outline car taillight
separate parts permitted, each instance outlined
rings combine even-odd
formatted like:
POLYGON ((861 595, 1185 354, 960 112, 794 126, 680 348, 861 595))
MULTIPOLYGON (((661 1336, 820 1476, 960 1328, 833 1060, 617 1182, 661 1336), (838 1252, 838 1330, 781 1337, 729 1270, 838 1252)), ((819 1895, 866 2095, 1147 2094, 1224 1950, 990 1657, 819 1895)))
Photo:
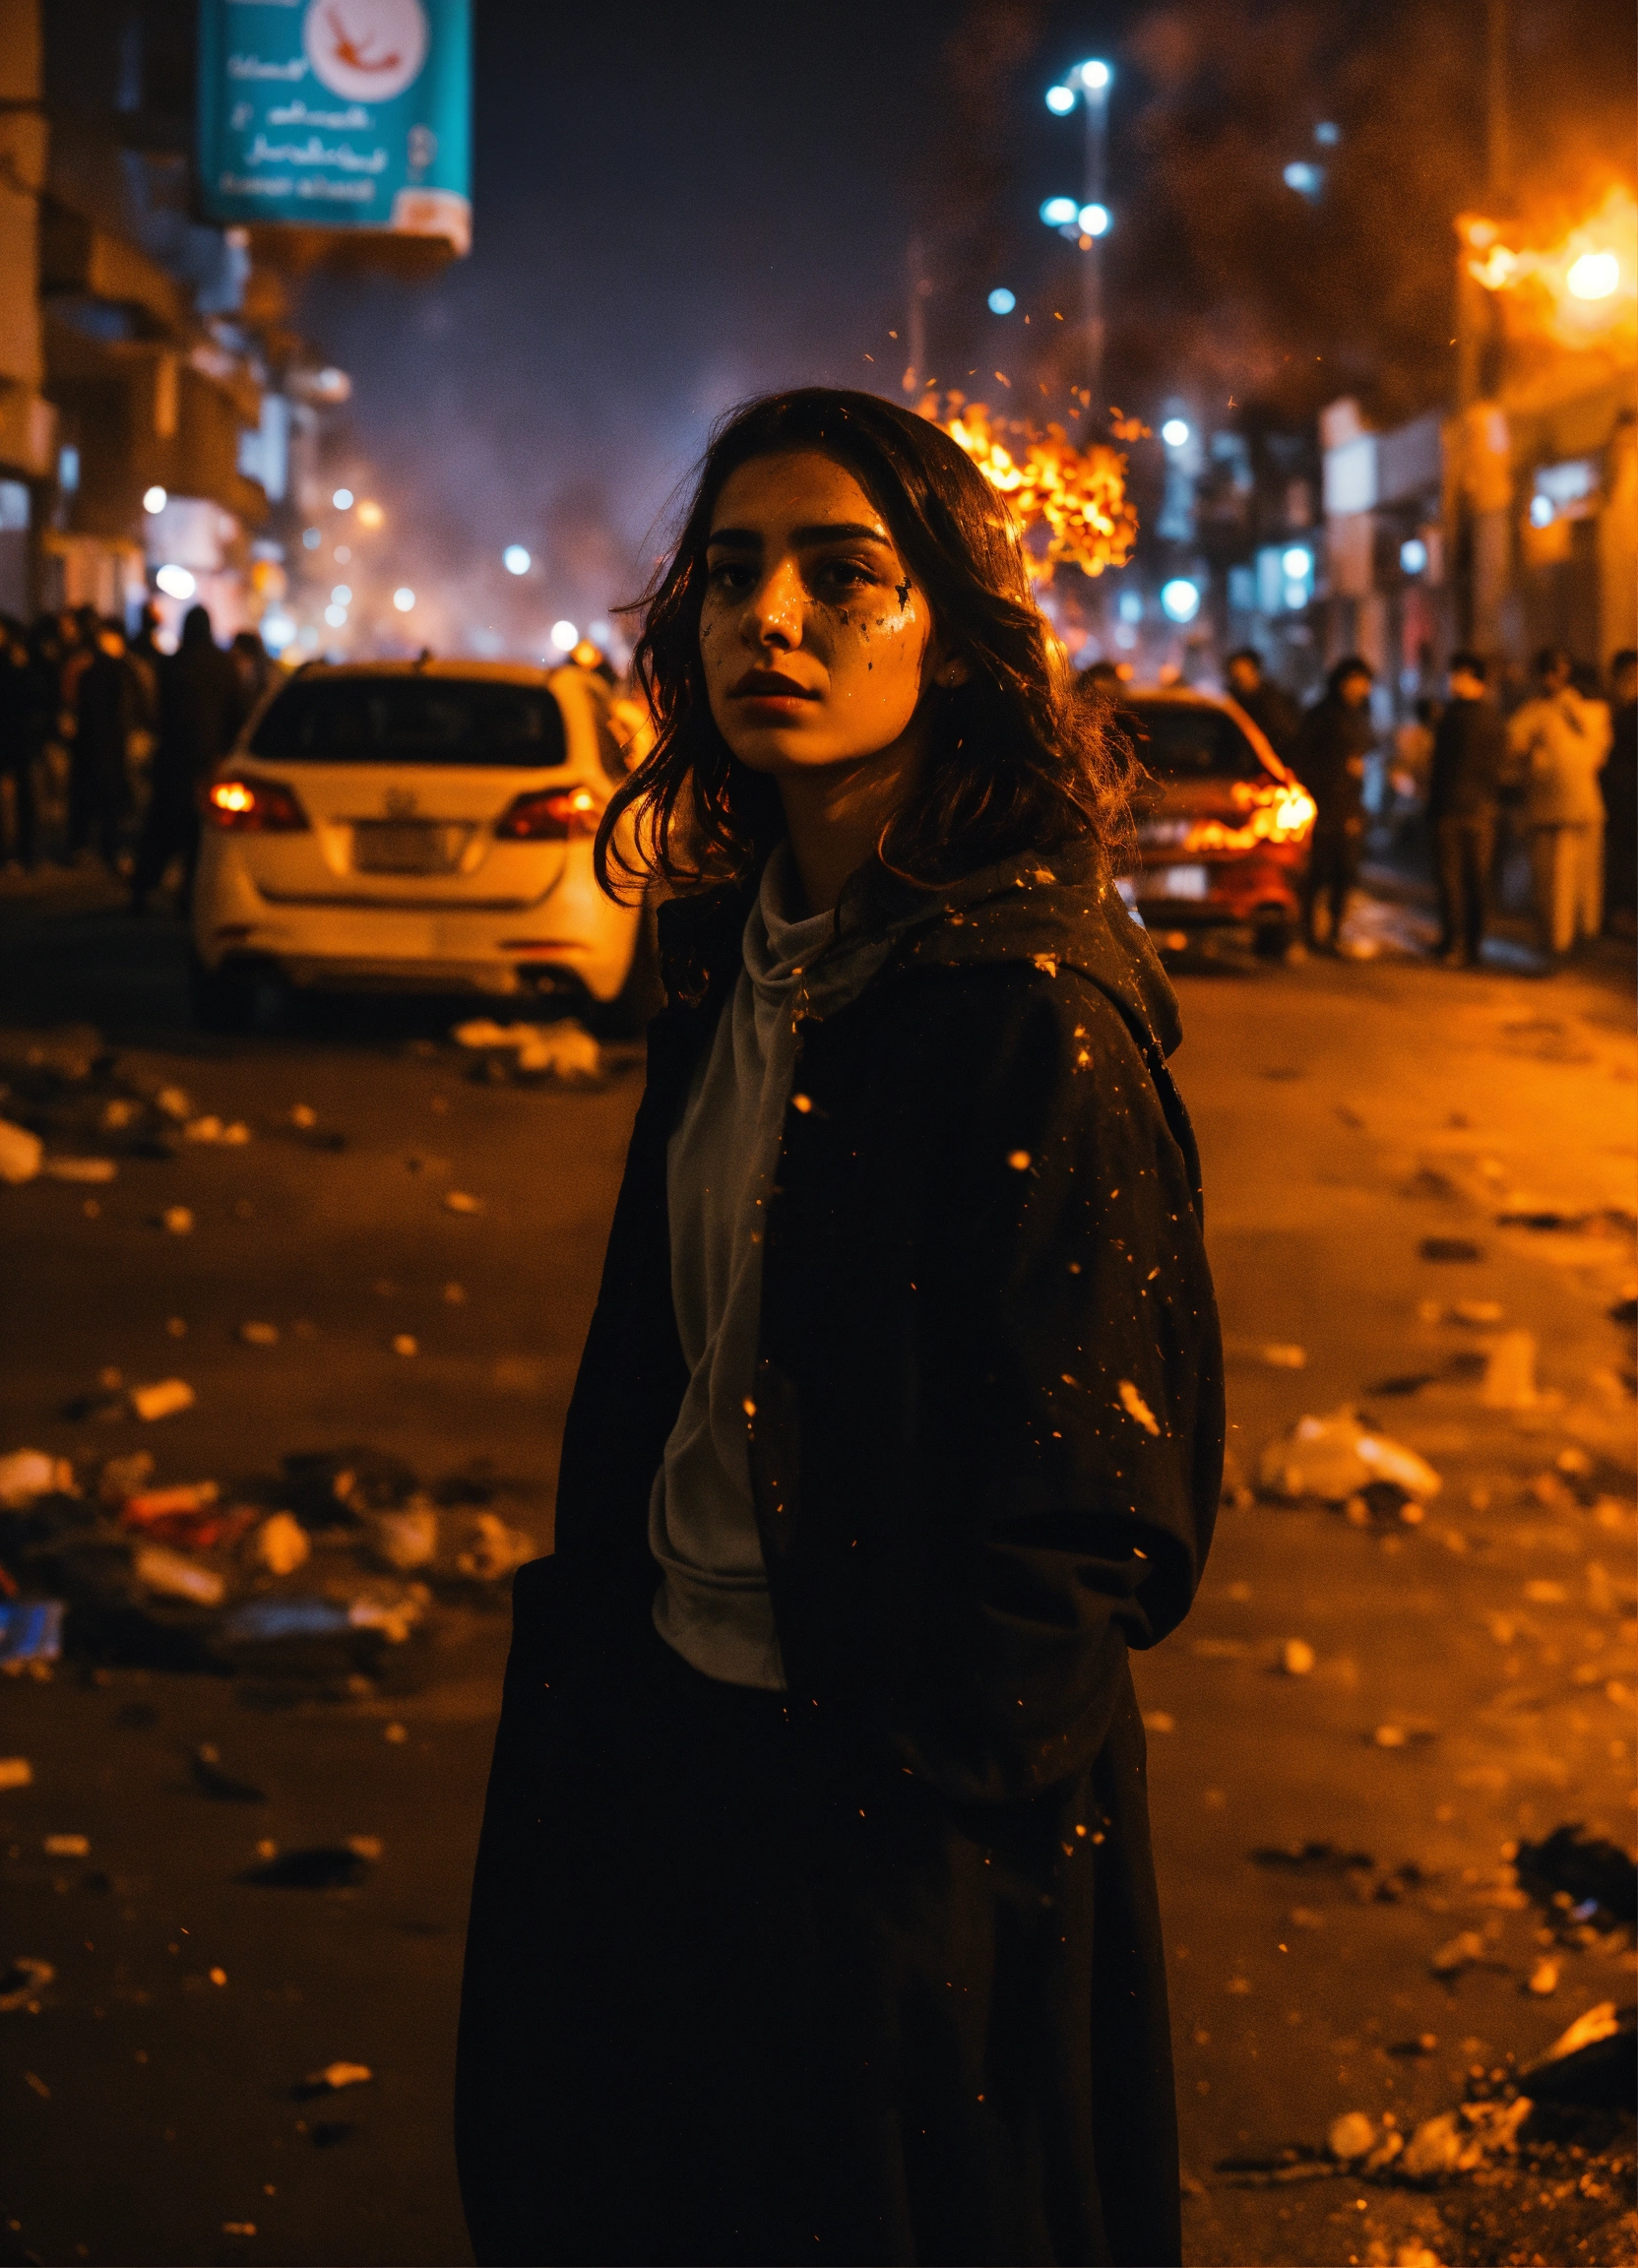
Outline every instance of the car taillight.
POLYGON ((225 831, 287 832, 308 830, 310 823, 294 793, 279 783, 258 778, 227 778, 211 783, 203 797, 204 815, 209 823, 225 831))
POLYGON ((602 802, 589 788, 576 788, 527 793, 516 798, 495 826, 496 838, 507 841, 561 841, 595 834, 601 814, 602 802))

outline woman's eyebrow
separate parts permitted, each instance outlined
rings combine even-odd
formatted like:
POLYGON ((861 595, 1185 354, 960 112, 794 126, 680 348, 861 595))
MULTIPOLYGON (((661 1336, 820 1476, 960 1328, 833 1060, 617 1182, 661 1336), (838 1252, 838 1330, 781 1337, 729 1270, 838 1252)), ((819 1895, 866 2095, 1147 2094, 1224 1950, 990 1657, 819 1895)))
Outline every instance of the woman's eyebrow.
MULTIPOLYGON (((799 547, 810 547, 821 543, 869 541, 887 549, 892 549, 890 537, 879 529, 863 523, 827 522, 798 527, 790 532, 790 541, 799 547)), ((753 549, 761 548, 765 539, 763 533, 755 529, 727 527, 712 531, 707 540, 708 547, 723 545, 753 549)))

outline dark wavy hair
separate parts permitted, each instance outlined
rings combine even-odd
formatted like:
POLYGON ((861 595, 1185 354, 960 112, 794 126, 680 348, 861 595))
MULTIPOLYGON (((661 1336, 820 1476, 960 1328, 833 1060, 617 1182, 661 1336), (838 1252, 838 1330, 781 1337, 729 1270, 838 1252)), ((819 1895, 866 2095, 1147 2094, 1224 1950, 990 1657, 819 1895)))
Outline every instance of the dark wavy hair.
POLYGON ((709 536, 720 491, 733 472, 760 456, 818 448, 850 470, 881 513, 902 557, 924 592, 946 649, 969 663, 968 681, 923 695, 933 705, 927 753, 914 791, 885 828, 878 853, 900 875, 931 886, 1030 850, 1048 854, 1073 842, 1100 850, 1105 871, 1130 840, 1131 753, 1101 706, 1078 696, 1063 651, 1034 600, 1017 532, 999 498, 965 453, 932 422, 877 396, 849 390, 809 388, 755 399, 727 414, 712 435, 672 555, 632 610, 643 616, 632 671, 650 706, 658 734, 652 749, 615 790, 599 824, 595 852, 598 880, 610 896, 649 873, 680 892, 749 877, 786 830, 776 783, 734 758, 711 715, 699 640, 709 536), (626 811, 635 819, 628 851, 614 831, 626 811))

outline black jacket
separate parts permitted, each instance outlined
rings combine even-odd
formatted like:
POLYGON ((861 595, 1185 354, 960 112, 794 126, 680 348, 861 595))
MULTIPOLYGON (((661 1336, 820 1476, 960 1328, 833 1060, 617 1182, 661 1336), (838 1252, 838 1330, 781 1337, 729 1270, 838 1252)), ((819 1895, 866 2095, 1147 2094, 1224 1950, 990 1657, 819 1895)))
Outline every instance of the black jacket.
POLYGON ((228 749, 249 709, 240 673, 231 657, 211 642, 185 645, 162 663, 159 684, 159 742, 155 767, 168 784, 193 788, 228 749))
MULTIPOLYGON (((804 1019, 765 1251, 759 1359, 747 1428, 754 1496, 808 1795, 815 1937, 812 2029, 835 2079, 841 2131, 816 2259, 946 2259, 953 2199, 974 2259, 1175 2260, 1178 2256, 1175 2134, 1163 1959, 1148 1841, 1142 1735, 1125 1658, 1180 1621, 1199 1579, 1219 1496, 1224 1425, 1220 1337, 1202 1238, 1196 1150, 1164 1057, 1178 1036, 1170 987, 1115 894, 1027 857, 938 895, 864 992, 825 1020, 804 1019)), ((465 2194, 479 2259, 565 2258, 529 2219, 526 2157, 569 2248, 597 2224, 567 2163, 538 2172, 551 2126, 550 1958, 532 1992, 523 1948, 548 1936, 578 1785, 605 1778, 659 1575, 646 1539, 649 1490, 686 1382, 670 1294, 664 1153, 693 1067, 737 977, 747 896, 736 891, 662 909, 669 1004, 650 1030, 650 1068, 564 1442, 554 1556, 518 1576, 514 1645, 474 1890, 464 2005, 457 2127, 465 2194)), ((905 897, 877 867, 849 885, 844 919, 903 912, 905 897)), ((555 1958, 617 1962, 582 1907, 555 1958)))
POLYGON ((1500 715, 1489 700, 1452 697, 1436 728, 1429 778, 1428 817, 1435 822, 1445 818, 1478 820, 1494 815, 1498 805, 1500 783, 1507 756, 1506 733, 1500 715))
POLYGON ((1251 694, 1233 694, 1238 704, 1261 729, 1280 758, 1290 764, 1300 727, 1300 714, 1296 704, 1279 684, 1265 677, 1251 694))
POLYGON ((1368 704, 1351 708, 1334 692, 1325 695, 1305 712, 1291 758, 1292 769, 1317 804, 1317 833, 1338 832, 1360 825, 1362 780, 1348 767, 1368 753, 1376 737, 1368 704))

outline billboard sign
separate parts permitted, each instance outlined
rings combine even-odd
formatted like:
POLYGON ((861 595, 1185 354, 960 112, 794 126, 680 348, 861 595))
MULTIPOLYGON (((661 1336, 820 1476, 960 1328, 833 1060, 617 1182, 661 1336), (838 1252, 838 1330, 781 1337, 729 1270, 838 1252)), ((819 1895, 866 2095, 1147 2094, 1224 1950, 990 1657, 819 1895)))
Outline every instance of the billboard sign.
POLYGON ((200 0, 199 168, 207 214, 224 224, 266 224, 443 237, 464 255, 471 243, 470 142, 471 0, 200 0))

